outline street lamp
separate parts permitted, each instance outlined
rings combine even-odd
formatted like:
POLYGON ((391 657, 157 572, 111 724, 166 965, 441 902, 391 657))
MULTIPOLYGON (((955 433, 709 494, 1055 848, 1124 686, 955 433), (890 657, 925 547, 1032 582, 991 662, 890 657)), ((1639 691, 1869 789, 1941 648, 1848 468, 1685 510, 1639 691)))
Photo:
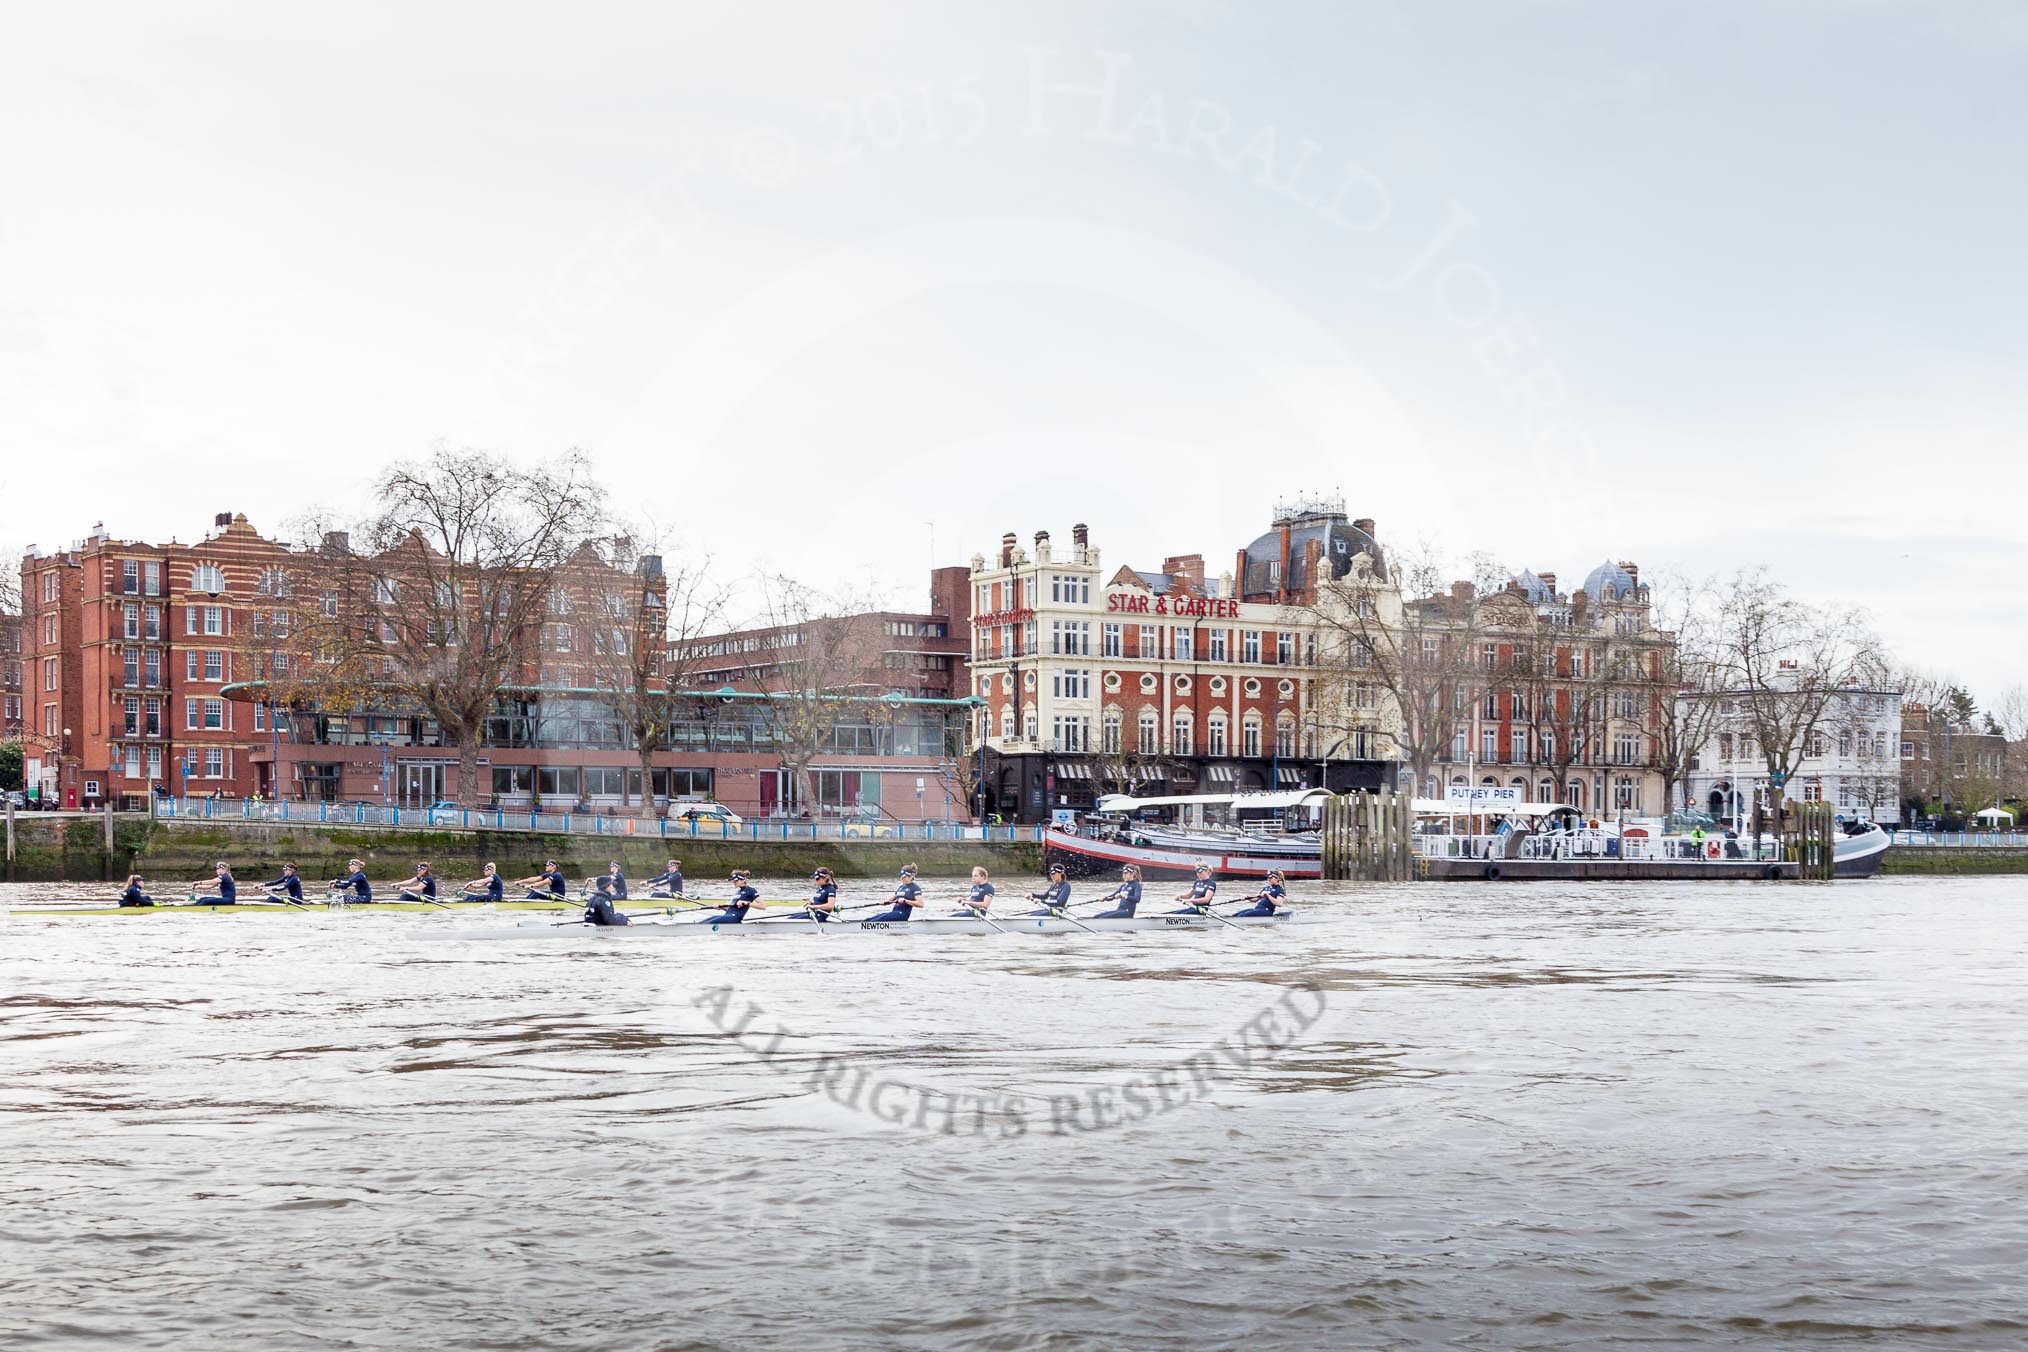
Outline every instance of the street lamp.
MULTIPOLYGON (((982 729, 978 736, 978 754, 979 760, 977 780, 978 822, 983 828, 985 821, 985 757, 987 738, 982 729)), ((987 701, 976 695, 968 695, 964 702, 968 712, 968 725, 978 723, 977 711, 987 707, 987 701)))

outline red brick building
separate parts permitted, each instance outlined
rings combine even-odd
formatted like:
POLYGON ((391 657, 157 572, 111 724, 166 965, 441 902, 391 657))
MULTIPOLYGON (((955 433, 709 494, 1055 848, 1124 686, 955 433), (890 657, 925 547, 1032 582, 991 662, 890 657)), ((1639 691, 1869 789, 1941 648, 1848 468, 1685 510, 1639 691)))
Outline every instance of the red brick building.
POLYGON ((219 515, 213 533, 193 544, 155 544, 111 538, 101 527, 85 540, 53 553, 32 552, 23 559, 23 698, 30 776, 64 808, 143 803, 150 788, 241 796, 253 793, 259 780, 248 751, 266 737, 265 718, 225 697, 224 688, 240 676, 236 654, 250 632, 262 585, 284 556, 281 547, 256 533, 243 516, 219 515))

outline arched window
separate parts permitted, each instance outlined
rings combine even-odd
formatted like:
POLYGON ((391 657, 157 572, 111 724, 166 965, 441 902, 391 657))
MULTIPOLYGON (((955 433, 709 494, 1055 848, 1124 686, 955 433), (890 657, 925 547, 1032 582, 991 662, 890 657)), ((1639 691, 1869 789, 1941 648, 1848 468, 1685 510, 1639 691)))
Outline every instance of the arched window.
POLYGON ((1537 785, 1540 801, 1547 803, 1555 800, 1554 781, 1548 778, 1543 778, 1537 785))
POLYGON ((1185 710, 1177 713, 1173 722, 1171 747, 1173 754, 1181 756, 1193 755, 1194 743, 1192 721, 1189 711, 1185 710))
POLYGON ((1574 777, 1568 781, 1566 801, 1569 805, 1580 811, 1585 811, 1585 785, 1583 779, 1574 777))
POLYGON ((1002 708, 1001 719, 1001 737, 1011 739, 1014 735, 1014 713, 1011 705, 1002 708))
POLYGON ((1151 708, 1144 708, 1140 713, 1138 721, 1140 754, 1153 755, 1159 753, 1159 724, 1157 712, 1151 708))
POLYGON ((1108 706, 1102 713, 1102 750, 1109 754, 1119 754, 1122 750, 1122 733, 1123 721, 1121 711, 1116 707, 1108 706))
POLYGON ((1240 754, 1246 757, 1259 757, 1262 753, 1261 743, 1262 723, 1258 716, 1249 714, 1242 721, 1242 738, 1240 754))
POLYGON ((1211 715, 1207 722, 1207 755, 1221 757, 1228 754, 1228 738, 1227 719, 1221 711, 1211 715))

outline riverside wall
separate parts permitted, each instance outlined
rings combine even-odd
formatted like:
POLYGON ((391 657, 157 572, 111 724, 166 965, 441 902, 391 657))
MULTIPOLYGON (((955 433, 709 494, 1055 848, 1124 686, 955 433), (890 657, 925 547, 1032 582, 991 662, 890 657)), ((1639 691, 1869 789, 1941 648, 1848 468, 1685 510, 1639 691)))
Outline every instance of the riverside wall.
POLYGON ((925 877, 964 877, 975 864, 1014 878, 1039 872, 1042 848, 1036 843, 851 840, 801 841, 565 835, 485 831, 418 831, 171 820, 156 822, 135 867, 151 877, 205 878, 216 859, 229 859, 242 878, 292 861, 308 880, 338 877, 349 858, 361 858, 374 879, 407 877, 416 861, 427 860, 446 881, 462 882, 478 875, 482 864, 492 860, 509 879, 533 875, 549 857, 557 859, 572 880, 604 871, 616 859, 631 878, 652 875, 672 856, 680 859, 686 876, 696 880, 720 879, 737 867, 763 877, 798 877, 823 864, 845 878, 894 876, 903 864, 916 863, 925 877))

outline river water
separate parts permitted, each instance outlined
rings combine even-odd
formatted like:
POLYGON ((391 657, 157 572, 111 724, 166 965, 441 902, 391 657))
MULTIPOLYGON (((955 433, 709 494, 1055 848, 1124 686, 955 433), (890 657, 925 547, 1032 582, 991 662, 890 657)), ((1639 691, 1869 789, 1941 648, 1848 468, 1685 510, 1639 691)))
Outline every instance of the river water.
MULTIPOLYGON (((0 921, 0 1347, 11 1349, 1225 1348, 1435 1344, 1559 1348, 1607 1343, 1997 1347, 2028 1341, 2028 885, 2013 879, 1884 879, 1831 885, 1311 885, 1312 923, 1272 933, 536 942, 439 941, 481 917, 257 915, 0 921)), ((77 889, 21 884, 0 892, 18 906, 77 889)))

